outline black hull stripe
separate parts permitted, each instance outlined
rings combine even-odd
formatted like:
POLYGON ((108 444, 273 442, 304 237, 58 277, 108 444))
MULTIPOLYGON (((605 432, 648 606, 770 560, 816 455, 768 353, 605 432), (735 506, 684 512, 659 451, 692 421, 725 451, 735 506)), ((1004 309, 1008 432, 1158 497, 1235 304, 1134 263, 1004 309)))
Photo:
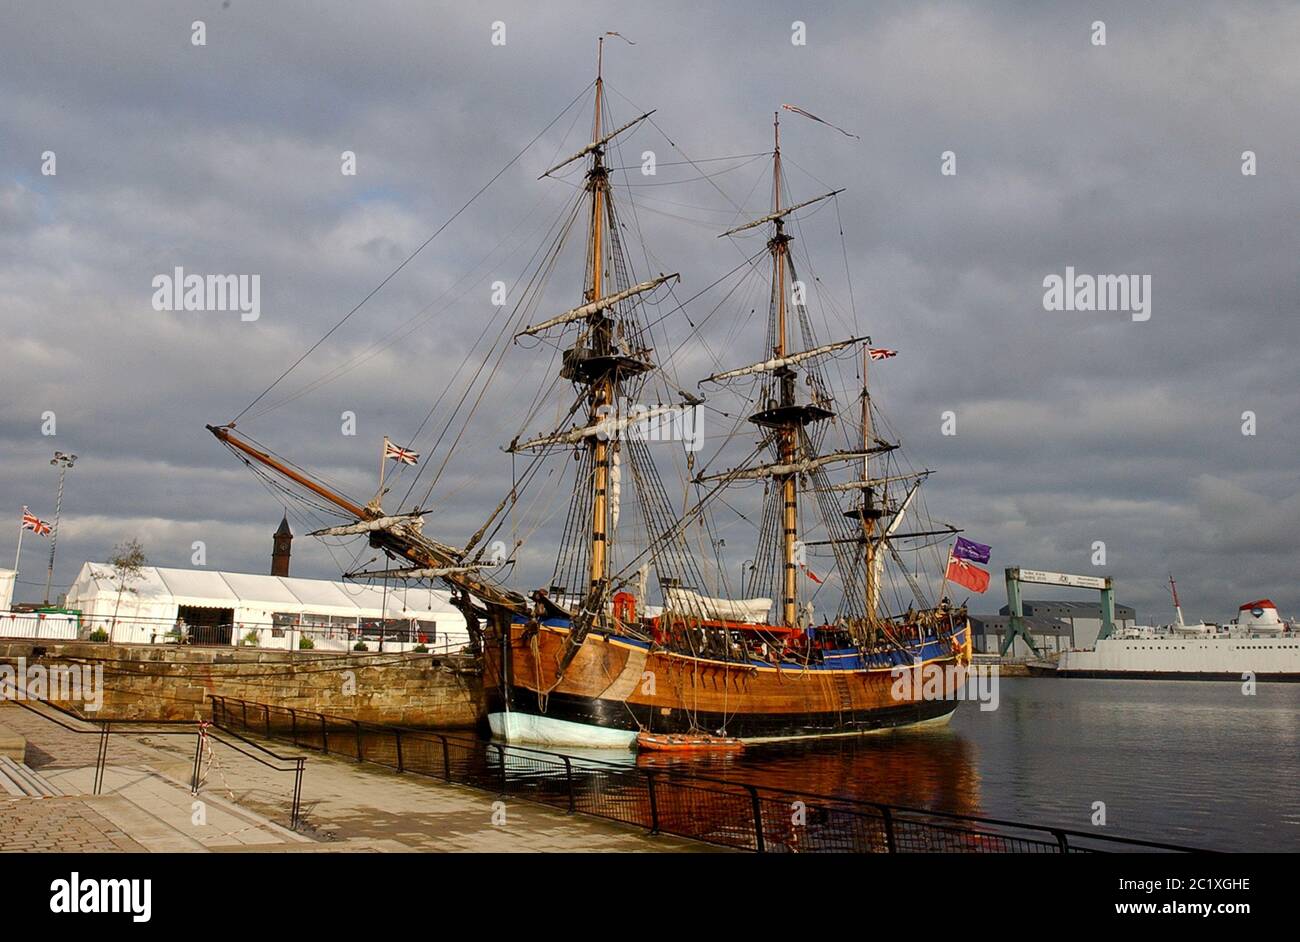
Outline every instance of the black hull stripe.
MULTIPOLYGON (((550 694, 544 713, 539 707, 537 693, 519 686, 512 688, 510 711, 612 729, 631 731, 646 729, 661 733, 684 733, 699 729, 745 739, 814 737, 868 732, 899 727, 945 716, 957 708, 958 701, 923 701, 876 709, 847 712, 792 714, 730 713, 691 713, 675 708, 665 715, 658 707, 556 693, 550 694)), ((499 713, 505 710, 498 687, 488 690, 488 713, 499 713)))

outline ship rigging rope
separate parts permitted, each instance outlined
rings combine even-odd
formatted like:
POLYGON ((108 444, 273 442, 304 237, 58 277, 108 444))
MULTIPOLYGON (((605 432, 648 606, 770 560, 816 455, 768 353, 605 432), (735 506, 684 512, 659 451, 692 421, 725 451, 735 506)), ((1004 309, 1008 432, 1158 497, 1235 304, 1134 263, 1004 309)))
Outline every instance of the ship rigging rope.
MULTIPOLYGON (((550 198, 547 190, 521 219, 511 232, 501 238, 496 244, 477 264, 444 290, 417 313, 364 350, 279 400, 272 400, 249 417, 255 419, 267 414, 343 376, 391 348, 419 329, 430 320, 447 309, 439 304, 467 283, 472 284, 496 257, 501 248, 508 246, 514 247, 526 242, 531 231, 524 226, 550 198)), ((548 163, 558 158, 581 113, 578 109, 548 163)), ((454 386, 456 377, 473 359, 473 351, 482 339, 482 335, 460 365, 448 386, 454 386)), ((402 465, 395 476, 399 476, 406 466, 402 465)), ((533 264, 531 258, 525 271, 533 264)), ((547 240, 541 239, 541 245, 547 244, 547 240)), ((413 440, 406 447, 414 447, 413 440)))
MULTIPOLYGON (((318 510, 344 517, 334 508, 313 501, 302 494, 293 490, 260 467, 256 466, 247 458, 225 442, 227 448, 248 468, 274 498, 284 497, 301 505, 306 511, 282 501, 286 513, 290 513, 307 530, 318 528, 323 524, 327 526, 332 523, 319 515, 318 510), (314 525, 308 514, 316 519, 314 525)), ((335 555, 332 545, 325 539, 322 543, 340 571, 345 572, 355 568, 357 561, 364 552, 368 544, 363 543, 360 550, 355 554, 351 566, 343 566, 335 555)))
MULTIPOLYGON (((728 160, 737 160, 756 157, 767 157, 770 152, 764 151, 755 153, 732 155, 727 155, 709 158, 699 158, 693 161, 687 160, 667 162, 669 161, 657 162, 656 167, 690 165, 702 163, 717 162, 728 160)), ((605 167, 610 171, 640 170, 643 165, 639 163, 625 165, 605 167)))
POLYGON ((231 420, 231 427, 268 394, 345 323, 445 230, 508 170, 528 152, 585 94, 595 83, 594 79, 558 114, 484 184, 457 210, 359 302, 337 322, 330 329, 231 420))
MULTIPOLYGON (((716 311, 722 307, 734 292, 747 279, 742 279, 730 289, 698 325, 693 322, 686 307, 703 295, 728 279, 747 264, 752 268, 758 257, 763 254, 762 250, 747 258, 742 257, 742 262, 685 301, 678 301, 675 285, 668 285, 669 295, 677 305, 645 325, 644 329, 652 340, 652 345, 658 347, 653 341, 656 327, 673 314, 681 310, 691 330, 683 340, 667 354, 656 373, 665 380, 666 384, 688 401, 693 401, 697 395, 682 388, 675 366, 677 354, 691 338, 697 337, 701 346, 718 369, 723 369, 718 358, 701 333, 701 328, 716 311)), ((633 219, 648 269, 653 270, 655 266, 651 263, 652 252, 642 233, 637 201, 629 190, 628 197, 633 219)), ((689 468, 684 473, 678 468, 684 492, 688 489, 690 475, 689 468)), ((704 402, 696 402, 696 406, 702 406, 726 417, 727 414, 704 402)), ((621 157, 621 143, 615 143, 621 157)), ((658 267, 662 270, 666 267, 660 263, 658 267)), ((721 188, 711 183, 716 190, 721 188)))
MULTIPOLYGON (((552 224, 553 237, 536 250, 523 271, 533 271, 513 313, 498 330, 495 338, 488 348, 489 354, 515 325, 526 317, 550 276, 560 249, 580 210, 580 200, 574 200, 571 208, 552 224), (543 259, 535 270, 533 264, 540 254, 543 259)), ((410 498, 424 472, 430 465, 438 444, 444 441, 458 413, 482 376, 491 358, 477 358, 473 355, 489 332, 492 322, 488 320, 451 381, 447 383, 411 437, 408 447, 412 447, 433 417, 446 395, 457 385, 455 380, 471 361, 478 359, 478 365, 437 439, 433 443, 429 460, 422 464, 407 489, 403 503, 410 498)), ((484 387, 438 469, 422 504, 427 504, 430 495, 474 413, 496 374, 504 352, 503 348, 486 379, 484 387)))
MULTIPOLYGON (((468 424, 469 417, 471 417, 473 413, 481 402, 484 395, 486 391, 486 386, 489 386, 493 377, 497 371, 499 367, 499 359, 498 363, 493 365, 493 369, 491 369, 491 373, 484 386, 478 395, 476 400, 471 411, 467 417, 465 417, 465 421, 468 424)), ((446 465, 446 459, 442 462, 442 466, 439 466, 437 474, 435 474, 434 481, 430 482, 429 493, 425 495, 425 502, 428 502, 429 496, 432 495, 433 487, 437 481, 438 477, 441 477, 441 473, 443 469, 446 465)), ((614 216, 614 207, 612 207, 612 200, 610 207, 611 221, 611 236, 615 236, 617 229, 616 230, 617 221, 611 216, 614 216)), ((762 255, 762 252, 758 252, 754 254, 754 259, 744 259, 741 265, 737 268, 744 268, 745 265, 753 265, 753 260, 762 255)), ((461 395, 461 402, 460 404, 454 413, 452 413, 451 421, 455 421, 455 412, 459 412, 460 406, 464 404, 464 400, 470 394, 468 389, 462 397, 461 395)), ((532 477, 532 474, 528 473, 536 469, 536 467, 539 463, 539 461, 534 461, 534 465, 529 468, 524 477, 525 479, 525 487, 526 485, 526 478, 532 477)), ((636 218, 636 205, 633 204, 633 220, 637 227, 638 233, 640 233, 640 223, 636 218)), ((530 414, 536 413, 536 410, 539 404, 539 400, 541 400, 541 396, 539 396, 538 400, 534 401, 533 408, 528 409, 530 414)), ((521 490, 519 486, 516 486, 516 494, 513 498, 513 502, 519 502, 519 496, 517 496, 517 492, 521 490)), ((506 521, 503 517, 503 520, 499 522, 497 528, 494 529, 494 533, 500 529, 500 526, 503 526, 506 521)), ((412 482, 411 489, 408 489, 407 493, 408 497, 415 486, 415 482, 412 482)), ((542 269, 549 273, 550 265, 543 265, 542 269)), ((448 453, 447 457, 450 457, 450 452, 454 451, 455 443, 453 443, 448 453)), ((717 174, 701 174, 701 178, 710 177, 713 175, 719 175, 717 174)), ((718 281, 724 281, 725 278, 731 277, 732 272, 728 274, 718 281)), ((685 304, 679 303, 675 309, 680 309, 685 306, 685 304)), ((421 422, 421 430, 427 421, 429 417, 425 417, 425 422, 421 422)), ((543 520, 545 520, 545 517, 550 517, 549 513, 545 513, 543 516, 543 520)), ((419 481, 420 474, 417 472, 416 481, 419 481)), ((698 333, 698 327, 692 325, 695 329, 695 333, 698 333)), ((550 264, 554 264, 554 259, 550 259, 550 264)), ((649 256, 647 256, 647 264, 649 264, 649 256)), ((448 430, 450 430, 450 422, 448 422, 448 430)), ((483 365, 484 366, 487 364, 482 364, 480 369, 480 373, 483 365)), ((565 226, 565 230, 566 232, 569 226, 565 226)), ((461 434, 463 434, 464 429, 461 429, 461 434)), ((658 320, 664 320, 661 316, 658 320)), ((678 299, 674 298, 672 299, 676 301, 678 299)), ((667 317, 667 314, 664 314, 664 317, 667 317)), ((742 257, 744 257, 744 253, 742 253, 742 257)), ((472 382, 471 389, 474 384, 472 382)), ((455 438, 459 439, 459 435, 455 438)), ((542 521, 538 521, 540 525, 542 521)), ((677 385, 674 382, 673 385, 677 385)), ((416 432, 419 434, 419 431, 416 432)), ((689 316, 688 319, 689 322, 689 316)), ((680 392, 680 386, 679 389, 680 392)))
MULTIPOLYGON (((611 217, 611 237, 617 232, 617 221, 614 217, 614 208, 611 201, 609 208, 609 210, 611 217)), ((487 385, 490 385, 492 377, 490 375, 488 380, 484 387, 484 389, 480 391, 479 395, 475 402, 474 409, 472 409, 470 414, 472 415, 474 410, 482 400, 484 394, 485 394, 487 385)), ((425 502, 427 502, 438 479, 441 475, 442 467, 440 467, 433 481, 430 485, 429 491, 425 496, 425 502)), ((534 416, 542 400, 542 394, 539 394, 533 405, 529 411, 529 417, 534 416)), ((700 292, 691 299, 685 302, 679 302, 673 311, 680 310, 687 304, 696 297, 697 297, 704 292, 700 292)), ((706 291, 727 278, 738 269, 733 269, 733 272, 728 273, 704 290, 706 291)), ((525 473, 525 479, 531 476, 529 472, 535 469, 539 463, 537 459, 534 459, 534 463, 530 467, 525 473)), ((549 264, 542 266, 549 274, 550 266, 554 264, 554 254, 548 261, 549 264)), ((636 209, 634 204, 633 209, 633 216, 638 232, 640 231, 639 221, 635 218, 636 209)), ((503 520, 497 524, 493 531, 493 535, 500 530, 501 526, 503 526, 505 521, 503 520)), ((518 502, 518 493, 523 489, 517 486, 515 489, 516 493, 513 499, 516 505, 518 502)), ((530 291, 525 292, 526 296, 530 295, 536 297, 541 291, 530 291)), ((677 383, 670 382, 670 385, 674 386, 679 392, 684 392, 677 383)), ((746 264, 752 264, 752 260, 746 258, 739 267, 742 267, 746 264)), ((572 217, 567 225, 564 228, 564 235, 566 235, 570 225, 572 224, 572 217)), ((492 374, 494 375, 499 367, 499 363, 493 367, 492 374)), ((411 489, 408 489, 407 495, 410 496, 411 491, 414 487, 415 482, 412 482, 411 489)), ((557 245, 556 254, 558 254, 558 242, 563 242, 563 237, 559 240, 557 240, 557 245)), ((549 517, 549 512, 543 515, 543 520, 547 517, 549 517)), ((425 422, 427 423, 429 416, 426 416, 425 422)), ((647 264, 649 264, 649 258, 647 254, 647 264)), ((423 428, 425 423, 421 423, 421 429, 423 428)), ((462 406, 464 401, 464 396, 462 396, 462 406)), ((416 479, 418 482, 419 476, 418 472, 416 479)), ((673 301, 679 300, 674 296, 673 301)), ((444 459, 443 466, 446 464, 446 459, 444 459)), ((461 434, 463 434, 464 428, 462 428, 461 434)), ((541 521, 540 519, 538 524, 540 527, 541 521)), ((468 389, 465 394, 467 397, 468 393, 468 389)), ((454 450, 454 442, 452 448, 451 450, 454 450)), ((760 253, 756 253, 755 258, 760 253)), ((661 370, 659 375, 663 375, 661 370)), ((570 411, 570 416, 572 413, 572 408, 570 411)), ((453 421, 454 419, 455 413, 453 413, 453 421)), ((538 527, 534 527, 534 532, 538 527)), ((459 405, 456 411, 459 411, 459 405)), ((468 416, 465 421, 468 422, 468 416)), ((473 384, 472 382, 471 387, 472 389, 473 384)), ((417 430, 417 436, 419 433, 417 430)), ((457 437, 459 440, 459 435, 457 437)), ((450 456, 450 451, 448 457, 450 456)))
MULTIPOLYGON (((703 179, 729 203, 734 207, 738 216, 744 213, 743 207, 735 202, 717 183, 698 166, 698 162, 692 158, 660 127, 654 119, 653 115, 649 115, 646 120, 682 158, 700 172, 700 179, 703 179)), ((604 87, 608 91, 612 92, 637 110, 642 111, 632 100, 613 87, 606 83, 604 87)), ((743 258, 745 253, 739 246, 734 237, 728 237, 728 242, 733 245, 743 258)))
POLYGON ((479 262, 416 313, 363 350, 282 397, 266 402, 248 418, 255 419, 274 411, 353 371, 401 343, 435 317, 446 312, 448 306, 442 303, 467 284, 474 284, 486 271, 504 247, 507 254, 526 240, 532 230, 524 228, 526 224, 547 200, 544 196, 524 216, 516 229, 502 238, 479 262))
MULTIPOLYGON (((500 345, 500 350, 472 406, 447 450, 431 481, 420 506, 426 505, 436 485, 499 370, 508 346, 500 342, 527 316, 529 308, 542 293, 580 209, 580 203, 575 201, 573 208, 562 220, 539 266, 530 278, 511 317, 504 320, 488 352, 500 345)), ((434 447, 446 439, 458 414, 489 364, 491 357, 483 357, 434 443, 434 447)), ((421 435, 451 387, 449 382, 432 406, 411 438, 412 444, 421 435)), ((422 464, 408 487, 403 500, 410 499, 424 472, 431 465, 431 461, 422 464)), ((474 346, 476 350, 488 330, 490 322, 485 326, 474 346)))

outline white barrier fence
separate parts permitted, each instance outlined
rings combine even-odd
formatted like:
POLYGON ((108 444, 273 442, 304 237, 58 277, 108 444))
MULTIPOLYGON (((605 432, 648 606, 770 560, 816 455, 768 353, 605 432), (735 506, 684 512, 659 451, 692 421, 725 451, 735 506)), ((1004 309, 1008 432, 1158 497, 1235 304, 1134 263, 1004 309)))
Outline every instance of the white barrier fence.
POLYGON ((243 624, 206 628, 188 627, 181 642, 173 625, 152 620, 119 619, 52 613, 0 612, 0 638, 40 640, 90 640, 142 644, 190 644, 202 646, 233 646, 308 652, 369 653, 417 653, 448 654, 459 653, 469 643, 466 632, 440 632, 432 638, 415 629, 394 630, 381 637, 373 631, 287 626, 283 628, 243 624))
POLYGON ((0 637, 17 638, 29 638, 55 640, 76 640, 79 635, 78 618, 74 615, 50 613, 0 612, 0 637))

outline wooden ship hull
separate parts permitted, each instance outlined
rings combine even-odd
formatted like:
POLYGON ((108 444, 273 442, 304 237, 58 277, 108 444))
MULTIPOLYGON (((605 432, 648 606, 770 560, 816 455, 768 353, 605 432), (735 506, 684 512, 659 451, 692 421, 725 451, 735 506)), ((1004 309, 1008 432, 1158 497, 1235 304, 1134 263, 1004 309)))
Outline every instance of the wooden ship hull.
MULTIPOLYGON (((902 699, 895 696, 897 665, 886 661, 904 662, 901 650, 878 656, 875 665, 842 669, 821 664, 802 666, 716 660, 655 649, 652 644, 626 635, 590 633, 562 677, 556 677, 568 626, 515 620, 488 630, 484 640, 484 683, 492 735, 508 741, 558 746, 632 747, 639 732, 684 733, 701 731, 738 738, 746 743, 851 736, 915 725, 947 723, 958 706, 956 673, 944 670, 943 695, 902 699)), ((967 663, 968 625, 952 636, 929 640, 908 650, 925 665, 952 666, 967 663)), ((860 663, 856 651, 842 655, 860 663)))

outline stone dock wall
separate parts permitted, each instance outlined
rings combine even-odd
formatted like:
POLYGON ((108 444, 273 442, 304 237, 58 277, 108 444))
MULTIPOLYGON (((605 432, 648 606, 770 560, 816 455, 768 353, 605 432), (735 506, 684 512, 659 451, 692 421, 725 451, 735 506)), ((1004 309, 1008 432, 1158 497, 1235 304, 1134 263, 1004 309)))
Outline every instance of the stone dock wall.
POLYGON ((477 724, 484 712, 481 678, 472 660, 453 655, 265 651, 247 647, 210 647, 0 639, 0 663, 17 667, 24 658, 30 676, 32 666, 103 669, 103 703, 95 718, 191 720, 210 716, 209 695, 225 696, 364 721, 428 728, 466 728, 477 724))

